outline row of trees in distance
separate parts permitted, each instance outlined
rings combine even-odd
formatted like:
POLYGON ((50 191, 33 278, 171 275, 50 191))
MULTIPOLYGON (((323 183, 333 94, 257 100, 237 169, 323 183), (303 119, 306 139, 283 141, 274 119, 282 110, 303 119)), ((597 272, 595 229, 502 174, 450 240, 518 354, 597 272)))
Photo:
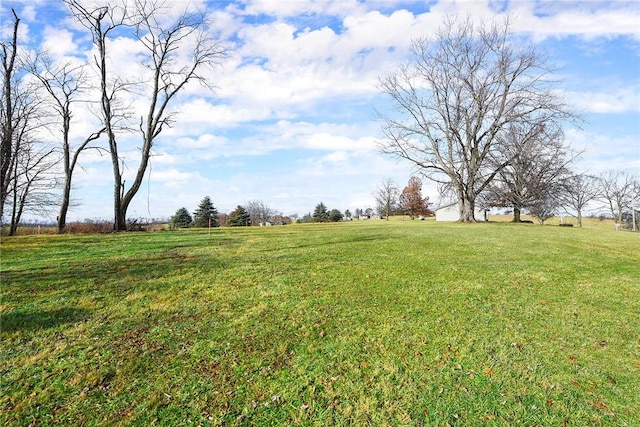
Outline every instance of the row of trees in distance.
MULTIPOLYGON (((521 222, 521 213, 528 213, 536 218, 542 223, 552 216, 559 214, 568 214, 577 218, 577 226, 582 227, 582 216, 587 205, 591 204, 590 212, 604 209, 618 224, 630 219, 632 196, 637 189, 638 181, 631 173, 622 171, 611 171, 599 177, 572 174, 567 171, 560 172, 550 173, 544 184, 540 173, 537 180, 528 180, 521 185, 507 180, 508 174, 501 174, 501 186, 490 186, 482 196, 482 207, 487 208, 498 207, 512 209, 514 222, 521 222), (539 198, 531 195, 543 193, 548 203, 545 210, 536 205, 539 198)), ((409 215, 412 219, 419 216, 430 216, 434 215, 429 198, 422 195, 422 180, 413 175, 401 192, 398 185, 390 178, 385 179, 373 194, 376 202, 376 209, 356 209, 353 214, 348 208, 344 213, 337 209, 330 209, 322 202, 318 203, 313 211, 298 218, 297 213, 288 218, 257 199, 238 206, 229 213, 219 213, 209 196, 204 197, 192 215, 185 207, 180 208, 170 219, 171 228, 194 227, 244 226, 258 225, 289 224, 294 218, 300 223, 325 222, 336 222, 361 218, 370 218, 377 213, 383 219, 395 215, 409 215)))
POLYGON ((283 224, 291 224, 291 218, 283 215, 271 208, 263 202, 258 200, 254 200, 247 202, 244 206, 238 205, 234 210, 229 213, 219 213, 209 196, 205 196, 201 201, 192 216, 190 212, 184 207, 179 208, 176 212, 170 219, 170 227, 175 228, 199 227, 240 226, 283 224))
POLYGON ((422 192, 422 181, 419 177, 413 176, 409 179, 408 183, 401 192, 396 183, 390 178, 385 179, 373 194, 376 202, 377 209, 380 214, 388 219, 390 216, 399 214, 408 215, 413 219, 419 216, 433 216, 434 213, 430 207, 432 204, 429 200, 429 196, 423 197, 422 192))
MULTIPOLYGON (((483 208, 507 208, 513 212, 513 222, 521 222, 521 213, 528 213, 542 223, 553 216, 566 214, 576 218, 577 226, 582 227, 582 216, 587 212, 600 215, 605 214, 620 224, 628 223, 631 227, 640 220, 640 215, 636 215, 635 223, 633 217, 640 207, 633 204, 640 202, 640 179, 629 171, 619 170, 610 170, 598 176, 586 174, 576 174, 569 169, 564 155, 560 152, 556 152, 552 160, 543 156, 525 159, 521 154, 522 160, 504 168, 493 181, 478 198, 478 205, 483 208)), ((406 187, 400 192, 398 185, 390 178, 384 180, 374 193, 378 211, 386 216, 397 214, 420 215, 428 216, 432 214, 428 197, 422 198, 420 190, 421 180, 413 176, 406 187)))

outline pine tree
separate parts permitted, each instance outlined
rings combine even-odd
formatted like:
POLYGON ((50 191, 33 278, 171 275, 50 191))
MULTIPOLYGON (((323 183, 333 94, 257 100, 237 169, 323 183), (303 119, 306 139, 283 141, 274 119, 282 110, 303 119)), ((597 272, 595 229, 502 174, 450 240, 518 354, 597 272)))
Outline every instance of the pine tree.
POLYGON ((314 211, 313 216, 314 222, 328 222, 329 220, 329 215, 326 207, 321 201, 316 207, 314 211))
POLYGON ((202 200, 194 213, 193 227, 219 227, 218 216, 218 211, 214 206, 209 196, 205 196, 202 200))
POLYGON ((332 222, 338 222, 342 220, 343 218, 343 216, 341 212, 337 209, 333 209, 328 213, 329 219, 332 222))
POLYGON ((171 224, 173 228, 189 227, 193 220, 189 212, 186 208, 182 207, 176 211, 175 215, 171 219, 171 224))
POLYGON ((234 211, 229 214, 228 221, 228 226, 250 226, 251 222, 250 214, 242 206, 238 205, 234 211))

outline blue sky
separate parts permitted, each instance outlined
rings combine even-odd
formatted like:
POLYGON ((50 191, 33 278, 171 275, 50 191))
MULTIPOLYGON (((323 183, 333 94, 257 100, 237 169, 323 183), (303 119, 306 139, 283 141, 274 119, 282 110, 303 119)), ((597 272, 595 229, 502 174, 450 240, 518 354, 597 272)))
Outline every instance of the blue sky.
MULTIPOLYGON (((171 2, 173 11, 187 6, 205 8, 216 24, 217 35, 232 52, 209 77, 218 88, 214 95, 194 85, 173 107, 179 113, 176 124, 157 140, 149 176, 129 210, 129 217, 167 217, 183 206, 192 211, 204 196, 210 196, 220 212, 227 212, 250 200, 259 200, 285 215, 310 213, 321 200, 328 208, 349 209, 375 207, 372 194, 385 178, 391 178, 402 188, 413 173, 411 164, 380 154, 375 143, 382 137, 374 111, 386 111, 389 102, 376 88, 378 79, 407 59, 411 38, 432 35, 447 14, 470 15, 474 20, 489 19, 508 13, 514 18, 512 30, 524 39, 535 43, 556 69, 557 88, 585 120, 580 126, 565 128, 567 139, 576 150, 587 149, 574 169, 596 173, 612 169, 627 169, 640 174, 640 1, 479 1, 310 0, 176 1, 171 2)), ((31 48, 44 48, 57 58, 90 56, 83 30, 65 18, 63 2, 54 0, 2 1, 2 30, 6 35, 9 9, 13 7, 22 19, 22 33, 31 48)), ((73 197, 80 203, 70 214, 70 219, 112 218, 112 183, 109 157, 93 152, 81 158, 82 170, 78 169, 73 197)), ((124 38, 115 42, 111 58, 114 69, 124 74, 136 72, 130 56, 136 47, 124 38)), ((135 138, 123 138, 123 151, 130 176, 137 165, 135 138)), ((78 136, 91 127, 92 116, 78 111, 75 130, 78 136)), ((422 193, 438 203, 436 188, 425 180, 422 193)))

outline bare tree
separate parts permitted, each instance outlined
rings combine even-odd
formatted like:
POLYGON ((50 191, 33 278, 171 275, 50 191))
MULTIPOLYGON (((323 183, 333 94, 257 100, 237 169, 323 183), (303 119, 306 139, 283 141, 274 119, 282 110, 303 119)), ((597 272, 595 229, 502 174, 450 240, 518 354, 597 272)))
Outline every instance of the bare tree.
POLYGON ((261 223, 265 223, 271 220, 272 217, 278 213, 266 205, 263 201, 257 200, 253 200, 248 202, 244 206, 245 210, 247 211, 250 217, 252 225, 258 225, 261 223))
POLYGON ((632 203, 637 189, 640 185, 638 178, 628 171, 614 170, 605 173, 600 176, 600 195, 606 202, 612 216, 618 224, 622 223, 624 211, 632 209, 632 203))
POLYGON ((598 179, 593 176, 582 174, 577 174, 565 178, 562 182, 561 202, 566 212, 577 217, 577 226, 582 228, 582 213, 587 204, 597 199, 600 193, 598 179))
POLYGON ((555 216, 559 209, 560 205, 559 200, 555 194, 546 194, 536 200, 532 201, 529 207, 529 212, 533 217, 537 219, 540 224, 543 225, 545 221, 555 216))
POLYGON ((112 169, 114 177, 114 230, 126 230, 126 220, 122 213, 122 206, 123 184, 116 134, 120 120, 126 117, 126 113, 121 113, 118 95, 127 88, 127 84, 108 68, 107 45, 112 33, 116 32, 121 27, 130 25, 131 13, 127 8, 126 4, 113 4, 100 7, 88 8, 82 5, 79 0, 65 0, 74 18, 90 32, 96 51, 93 61, 98 73, 100 93, 100 115, 108 141, 109 151, 111 155, 112 169))
POLYGON ((14 136, 17 128, 22 120, 21 114, 17 111, 19 108, 14 95, 18 82, 16 76, 16 63, 18 52, 18 31, 20 20, 13 8, 12 12, 14 19, 12 38, 8 42, 2 41, 0 44, 0 52, 3 77, 2 96, 2 101, 0 111, 1 128, 2 133, 0 143, 0 218, 3 217, 5 202, 8 196, 11 178, 15 161, 14 136))
POLYGON ((25 210, 40 213, 49 209, 53 200, 52 190, 56 185, 55 177, 50 173, 56 164, 52 147, 40 141, 37 135, 47 123, 47 114, 38 93, 38 88, 27 79, 28 71, 24 60, 25 55, 21 53, 18 38, 18 31, 20 20, 16 13, 12 10, 14 21, 11 41, 0 43, 0 55, 3 85, 1 89, 2 101, 0 105, 1 151, 1 188, 0 217, 4 219, 6 208, 10 206, 10 227, 9 234, 15 234, 19 222, 25 210))
POLYGON ((398 207, 398 199, 400 194, 398 186, 391 178, 388 178, 383 180, 380 186, 373 194, 375 198, 379 213, 385 216, 387 220, 395 212, 398 207))
POLYGON ((539 128, 535 129, 536 137, 520 134, 520 126, 511 126, 506 136, 508 139, 498 155, 493 156, 498 162, 492 161, 498 172, 494 179, 488 186, 486 191, 482 196, 488 206, 503 207, 511 207, 513 211, 513 222, 521 222, 521 211, 542 200, 558 196, 557 191, 561 189, 560 182, 571 173, 567 167, 577 156, 570 153, 569 148, 564 144, 562 133, 557 129, 552 129, 552 133, 547 133, 543 124, 539 128), (507 164, 502 167, 497 167, 503 162, 507 164))
POLYGON ((140 188, 148 167, 154 143, 165 127, 171 126, 176 116, 168 109, 179 93, 193 80, 212 88, 201 71, 216 65, 227 53, 220 43, 212 38, 207 18, 204 13, 184 13, 170 24, 166 24, 165 8, 167 3, 156 0, 134 0, 133 2, 88 9, 81 5, 78 0, 65 0, 74 15, 91 33, 98 52, 94 62, 100 74, 102 114, 110 149, 114 179, 114 230, 126 230, 126 214, 128 207, 140 188), (107 42, 118 27, 125 26, 133 29, 137 41, 141 43, 148 54, 141 64, 149 70, 149 79, 138 84, 135 90, 149 102, 146 112, 140 119, 138 127, 142 141, 140 159, 134 179, 129 188, 125 191, 115 130, 113 126, 114 114, 113 108, 114 96, 119 89, 128 88, 122 79, 109 83, 108 77, 114 72, 108 68, 107 42))
POLYGON ((510 35, 509 22, 475 25, 468 19, 460 21, 450 17, 437 33, 434 40, 423 38, 412 41, 412 60, 380 80, 380 90, 391 97, 399 116, 380 115, 386 137, 380 145, 383 152, 408 160, 416 166, 425 177, 441 184, 449 184, 455 193, 462 222, 473 222, 476 199, 485 189, 501 169, 512 160, 507 158, 497 162, 510 133, 515 126, 523 140, 518 141, 522 146, 537 136, 542 127, 547 133, 560 128, 563 121, 573 117, 552 90, 545 58, 532 47, 519 45, 510 35))
POLYGON ((13 172, 12 183, 10 188, 11 216, 9 235, 15 235, 23 214, 29 212, 38 215, 46 215, 51 207, 57 203, 57 198, 53 195, 53 191, 57 186, 56 171, 59 158, 55 153, 55 149, 48 145, 25 137, 16 156, 13 172))
POLYGON ((71 131, 73 111, 73 104, 80 101, 78 97, 88 89, 87 82, 87 76, 82 66, 75 66, 69 63, 55 65, 48 57, 42 56, 31 62, 31 72, 40 82, 49 96, 49 101, 55 114, 61 134, 60 144, 61 148, 64 178, 62 189, 62 194, 59 211, 57 218, 57 227, 58 233, 63 233, 66 225, 66 218, 70 205, 73 174, 80 155, 86 148, 96 148, 89 145, 92 141, 96 141, 107 128, 103 127, 89 135, 77 145, 73 145, 71 141, 71 131))

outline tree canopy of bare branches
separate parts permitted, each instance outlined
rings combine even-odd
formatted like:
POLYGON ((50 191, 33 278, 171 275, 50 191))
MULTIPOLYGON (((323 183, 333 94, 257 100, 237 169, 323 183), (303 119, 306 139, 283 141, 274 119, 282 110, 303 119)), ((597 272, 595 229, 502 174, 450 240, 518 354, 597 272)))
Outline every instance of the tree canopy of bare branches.
POLYGON ((20 20, 16 13, 12 9, 14 21, 11 41, 0 43, 0 56, 2 68, 2 101, 0 111, 1 128, 0 147, 0 218, 2 217, 6 200, 8 196, 13 166, 15 162, 15 149, 14 145, 17 129, 24 120, 21 116, 19 104, 16 98, 16 87, 18 83, 16 80, 16 64, 18 44, 18 31, 20 20))
POLYGON ((564 179, 570 176, 569 164, 575 160, 577 156, 571 153, 569 147, 565 145, 562 133, 557 131, 548 133, 541 129, 536 138, 529 138, 518 133, 513 125, 507 135, 508 141, 502 147, 499 160, 508 163, 504 167, 494 164, 498 172, 483 194, 482 198, 488 206, 503 207, 509 207, 513 209, 513 222, 520 222, 521 211, 534 205, 539 206, 541 201, 551 198, 561 199, 564 179))
POLYGON ((640 197, 640 179, 629 171, 621 170, 612 170, 604 173, 600 177, 600 196, 605 202, 612 216, 619 224, 623 222, 623 217, 625 210, 632 210, 634 200, 640 197))
POLYGON ((582 228, 582 215, 587 204, 597 199, 600 194, 600 189, 598 181, 596 177, 585 174, 576 174, 565 178, 562 182, 562 191, 561 196, 562 204, 566 212, 576 216, 577 220, 577 226, 582 228))
POLYGON ((0 154, 1 166, 1 185, 0 218, 10 217, 9 235, 14 235, 23 213, 27 211, 41 215, 45 214, 56 202, 53 192, 57 185, 57 180, 54 172, 58 160, 56 151, 39 139, 38 134, 47 124, 48 114, 40 96, 39 88, 27 78, 29 74, 25 53, 21 48, 18 38, 20 19, 14 10, 11 40, 0 42, 0 58, 2 77, 0 112, 1 144, 0 154), (5 210, 10 210, 10 215, 6 214, 5 210))
POLYGON ((104 127, 97 129, 77 144, 73 144, 71 140, 71 133, 74 105, 82 102, 79 98, 88 88, 88 77, 83 66, 74 65, 68 62, 57 64, 44 54, 32 60, 30 66, 31 72, 41 84, 48 99, 48 103, 55 117, 53 121, 61 136, 59 142, 62 157, 63 179, 61 200, 57 220, 58 233, 64 233, 67 215, 71 202, 71 193, 73 178, 73 174, 81 154, 86 148, 91 148, 90 143, 100 138, 105 129, 104 127))
POLYGON ((260 200, 252 200, 247 202, 244 206, 250 217, 251 223, 252 225, 256 225, 263 224, 271 220, 273 216, 277 214, 278 212, 267 205, 267 204, 260 200))
POLYGON ((380 115, 385 139, 380 143, 381 151, 411 161, 424 176, 436 182, 451 186, 457 199, 461 221, 473 223, 476 198, 512 159, 503 157, 503 147, 511 142, 509 135, 517 130, 520 145, 525 146, 530 140, 539 139, 540 133, 558 132, 564 121, 573 117, 561 100, 554 94, 545 58, 531 46, 520 44, 510 36, 510 22, 473 24, 470 18, 461 20, 450 17, 438 31, 434 39, 423 38, 412 41, 412 59, 392 73, 380 79, 380 89, 390 97, 397 114, 380 115))
POLYGON ((391 178, 388 178, 383 180, 381 184, 373 194, 376 201, 378 212, 388 220, 391 215, 394 214, 398 206, 398 202, 400 194, 400 191, 397 185, 391 178))
POLYGON ((114 180, 114 230, 119 231, 126 229, 126 214, 128 207, 140 188, 148 168, 154 143, 165 127, 171 126, 175 118, 170 106, 190 82, 197 81, 210 88, 212 84, 202 75, 202 70, 216 65, 226 54, 224 47, 211 37, 208 19, 204 13, 187 11, 169 22, 165 13, 169 3, 156 0, 136 0, 120 3, 106 3, 101 7, 84 7, 79 0, 65 0, 75 18, 91 33, 96 50, 94 65, 98 72, 101 91, 101 114, 109 144, 114 180), (118 96, 124 91, 142 96, 146 103, 146 111, 139 118, 137 127, 141 141, 140 158, 133 181, 127 190, 123 177, 123 166, 118 151, 119 147, 116 123, 118 119, 118 96), (123 27, 133 30, 136 41, 142 45, 146 54, 141 64, 149 70, 143 81, 129 82, 117 77, 117 71, 109 68, 108 40, 123 27))

